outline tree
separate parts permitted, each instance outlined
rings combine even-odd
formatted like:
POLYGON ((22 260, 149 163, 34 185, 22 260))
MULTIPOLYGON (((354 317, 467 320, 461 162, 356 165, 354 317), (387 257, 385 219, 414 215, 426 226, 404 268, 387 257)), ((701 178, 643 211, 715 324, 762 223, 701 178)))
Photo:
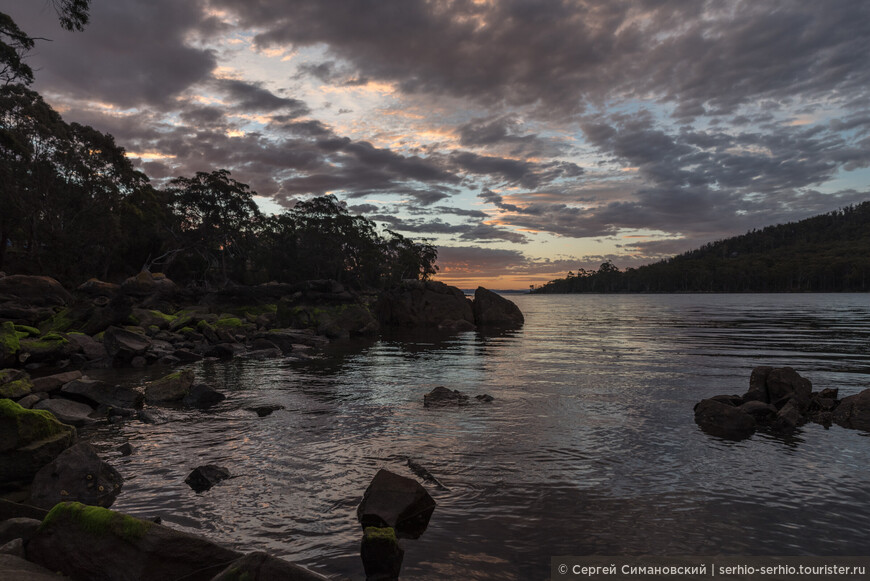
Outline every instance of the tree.
POLYGON ((222 169, 207 173, 198 171, 193 178, 180 177, 172 180, 170 190, 173 208, 179 218, 180 235, 185 248, 195 253, 200 257, 205 279, 213 269, 219 268, 224 283, 228 282, 228 262, 234 262, 233 266, 244 268, 244 259, 252 244, 252 239, 261 223, 262 217, 249 186, 232 179, 228 170, 222 169))

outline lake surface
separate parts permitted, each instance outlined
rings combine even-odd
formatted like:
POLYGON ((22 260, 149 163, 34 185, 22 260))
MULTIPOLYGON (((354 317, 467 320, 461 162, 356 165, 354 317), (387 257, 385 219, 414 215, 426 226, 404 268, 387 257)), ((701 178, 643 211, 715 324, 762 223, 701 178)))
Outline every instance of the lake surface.
POLYGON ((358 551, 361 531, 354 514, 363 492, 379 467, 413 477, 406 465, 408 457, 423 465, 450 490, 428 489, 439 505, 421 539, 404 541, 403 579, 548 579, 550 555, 869 555, 870 547, 870 440, 865 432, 809 424, 787 439, 759 433, 737 444, 706 435, 694 424, 692 406, 701 399, 723 393, 744 393, 755 365, 791 366, 813 382, 814 390, 837 386, 842 397, 870 387, 870 297, 866 295, 801 295, 510 295, 527 317, 524 329, 499 335, 403 336, 346 345, 310 360, 206 362, 194 366, 198 379, 227 392, 228 400, 208 411, 162 410, 166 423, 100 426, 88 436, 125 478, 124 489, 113 508, 145 517, 161 516, 167 525, 204 534, 243 550, 264 549, 326 574, 365 579, 358 551), (424 409, 423 395, 439 384, 474 395, 488 393, 496 400, 457 409, 424 409), (182 482, 191 469, 206 462, 224 465, 236 476, 198 495, 182 482), (280 404, 286 408, 262 418, 242 408, 256 404, 280 404), (114 448, 129 440, 136 454, 122 458, 114 448))

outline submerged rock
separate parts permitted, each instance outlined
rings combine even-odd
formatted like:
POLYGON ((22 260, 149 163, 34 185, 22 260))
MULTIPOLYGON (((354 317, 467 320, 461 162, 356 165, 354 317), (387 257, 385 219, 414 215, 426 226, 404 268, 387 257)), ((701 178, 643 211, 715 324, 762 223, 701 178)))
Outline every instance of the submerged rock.
POLYGON ((248 554, 233 562, 210 581, 237 581, 245 579, 264 581, 268 580, 305 581, 327 581, 327 578, 293 563, 271 556, 264 552, 257 551, 248 554))
POLYGON ((387 527, 395 529, 397 534, 404 538, 418 538, 425 530, 436 506, 435 502, 423 486, 416 481, 382 469, 377 473, 366 490, 357 511, 358 520, 364 529, 370 527, 382 528, 387 527))
POLYGON ((210 464, 195 468, 187 477, 184 482, 198 493, 206 491, 221 481, 230 477, 230 473, 228 469, 216 465, 210 464))
POLYGON ((260 417, 265 417, 278 410, 285 409, 283 405, 270 404, 272 405, 262 405, 258 406, 246 407, 245 410, 250 411, 256 413, 260 417))
POLYGON ((694 407, 695 421, 702 430, 709 434, 726 439, 739 440, 747 438, 755 432, 757 423, 754 417, 731 404, 713 399, 704 399, 694 407))
POLYGON ((438 407, 464 405, 468 403, 468 396, 456 390, 451 390, 442 386, 438 386, 429 393, 424 395, 424 407, 438 407))

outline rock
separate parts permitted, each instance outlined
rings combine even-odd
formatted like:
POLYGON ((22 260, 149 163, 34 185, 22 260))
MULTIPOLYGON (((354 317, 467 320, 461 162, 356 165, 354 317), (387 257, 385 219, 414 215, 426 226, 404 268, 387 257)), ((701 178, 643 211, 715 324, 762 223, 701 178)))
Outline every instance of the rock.
POLYGON ((250 348, 256 351, 261 350, 280 349, 277 344, 263 337, 259 337, 254 339, 251 343, 250 348))
POLYGON ((32 393, 20 399, 16 402, 22 407, 28 409, 32 409, 35 404, 45 398, 43 398, 36 394, 32 393))
POLYGON ((789 367, 775 368, 770 371, 766 379, 766 385, 770 403, 781 407, 778 402, 784 402, 790 399, 794 399, 800 411, 804 412, 808 407, 812 390, 811 381, 802 377, 793 369, 789 367))
POLYGON ((52 332, 46 334, 39 338, 26 338, 20 340, 21 352, 19 359, 23 358, 29 363, 54 363, 68 358, 78 351, 78 347, 67 339, 65 335, 52 332))
POLYGON ((517 327, 524 324, 524 316, 515 303, 483 287, 478 287, 475 292, 474 299, 472 304, 475 324, 479 326, 510 327, 517 327))
POLYGON ((97 406, 101 405, 124 408, 137 408, 142 407, 144 396, 142 392, 131 388, 110 384, 100 380, 93 380, 85 377, 67 383, 61 389, 61 394, 68 398, 97 406))
POLYGON ((839 425, 848 428, 870 431, 870 389, 866 389, 857 394, 843 398, 833 412, 833 421, 839 425))
POLYGON ((70 382, 82 378, 82 373, 77 370, 36 378, 32 380, 34 391, 51 393, 58 390, 64 385, 70 382))
POLYGON ((0 554, 0 577, 5 581, 63 581, 71 578, 59 575, 54 572, 15 555, 4 554, 0 554))
POLYGON ((200 355, 184 349, 178 349, 171 354, 178 359, 182 363, 191 363, 200 361, 204 358, 200 355))
POLYGON ((199 408, 205 408, 218 403, 226 399, 225 395, 219 392, 209 385, 201 383, 196 383, 191 386, 188 395, 184 397, 183 403, 188 406, 199 408))
POLYGON ((744 401, 760 401, 764 403, 771 403, 766 384, 767 378, 773 368, 768 366, 758 366, 753 369, 750 376, 750 388, 744 396, 744 401))
POLYGON ((212 346, 205 352, 205 357, 214 357, 223 360, 228 360, 233 358, 237 353, 244 351, 242 346, 239 350, 232 345, 227 343, 220 343, 212 346))
POLYGON ((77 579, 101 579, 117 581, 128 581, 148 579, 183 579, 187 581, 207 581, 226 568, 227 564, 241 557, 240 553, 220 546, 204 538, 103 508, 66 501, 54 507, 28 545, 27 553, 30 560, 53 571, 60 571, 77 579))
MULTIPOLYGON (((0 554, 7 555, 12 555, 25 560, 25 554, 24 539, 20 538, 15 538, 0 546, 0 554)), ((0 576, 4 572, 0 568, 0 576)), ((1 579, 6 577, 0 577, 1 579)))
POLYGON ((424 407, 439 407, 459 405, 464 405, 468 403, 468 396, 456 390, 451 390, 442 386, 438 386, 429 393, 424 395, 424 407))
POLYGON ((151 345, 151 341, 145 336, 128 330, 115 327, 110 327, 105 331, 103 342, 109 356, 122 363, 129 363, 134 357, 144 355, 151 345))
POLYGON ((400 537, 416 539, 425 531, 436 504, 426 490, 415 480, 381 469, 377 473, 365 492, 357 511, 357 517, 363 528, 372 527, 383 528, 388 527, 393 528, 400 537))
POLYGON ((19 539, 29 540, 40 526, 41 521, 36 519, 24 517, 18 517, 0 521, 0 545, 3 545, 15 539, 19 539))
POLYGON ((125 442, 125 443, 118 447, 118 452, 123 456, 129 456, 133 454, 134 450, 133 446, 129 442, 125 442))
POLYGON ((81 284, 76 290, 81 293, 91 297, 96 297, 100 296, 107 297, 112 297, 117 293, 121 286, 119 285, 102 281, 95 278, 92 278, 81 284))
POLYGON ((8 321, 0 324, 0 368, 13 366, 17 363, 20 346, 19 337, 12 322, 8 321))
POLYGON ((79 443, 62 452, 58 457, 39 471, 34 478, 31 490, 31 501, 33 505, 47 509, 54 507, 57 503, 67 501, 76 501, 95 506, 109 507, 120 492, 123 481, 122 477, 113 467, 101 460, 93 446, 87 443, 79 443))
POLYGON ((103 344, 86 335, 78 333, 69 333, 67 336, 69 341, 75 344, 84 356, 90 361, 97 361, 108 357, 108 352, 103 344))
POLYGON ((88 416, 95 410, 93 408, 85 404, 66 399, 58 398, 56 399, 46 399, 40 401, 34 405, 34 409, 49 411, 63 423, 74 426, 79 427, 95 423, 95 420, 88 416))
POLYGON ((494 401, 494 397, 490 395, 486 394, 483 394, 475 396, 475 399, 483 403, 490 403, 494 401))
POLYGON ((163 377, 148 384, 145 389, 145 400, 150 403, 170 402, 182 400, 190 394, 190 390, 195 378, 193 370, 183 370, 163 377))
POLYGON ((366 527, 364 533, 360 553, 363 563, 367 581, 398 581, 404 554, 403 550, 399 545, 395 530, 391 528, 366 527))
POLYGON ((24 379, 29 379, 30 377, 27 372, 19 369, 2 369, 0 372, 0 385, 19 380, 24 379))
POLYGON ((5 398, 17 400, 26 396, 33 391, 33 385, 28 376, 25 373, 22 378, 0 384, 0 398, 5 398))
POLYGON ((778 412, 773 422, 772 428, 776 431, 785 434, 789 434, 794 431, 797 426, 803 423, 803 420, 799 405, 795 399, 789 399, 783 407, 778 412))
POLYGON ((258 406, 246 407, 245 410, 255 412, 260 417, 264 417, 269 415, 275 411, 285 409, 284 406, 280 405, 270 404, 272 405, 264 405, 258 406))
POLYGON ((2 499, 0 499, 0 521, 7 520, 13 518, 30 518, 41 522, 46 516, 48 511, 30 505, 17 503, 2 499))
POLYGON ((76 436, 75 428, 61 423, 57 418, 47 411, 25 409, 8 399, 2 399, 0 403, 0 485, 12 483, 29 482, 37 472, 73 443, 76 436))
POLYGON ((457 325, 459 320, 474 325, 474 316, 471 303, 460 289, 435 281, 405 280, 399 285, 382 293, 374 307, 380 324, 386 326, 411 327, 417 328, 426 327, 438 327, 447 328, 457 325))
POLYGON ((293 351, 296 344, 319 348, 326 346, 330 341, 324 337, 318 336, 314 330, 273 329, 266 333, 266 338, 275 343, 285 355, 293 351))
POLYGON ((44 276, 13 275, 0 278, 0 302, 12 301, 22 305, 38 307, 49 306, 63 306, 69 304, 73 301, 73 296, 63 288, 58 281, 50 277, 44 276))
POLYGON ((755 418, 757 423, 766 423, 771 421, 777 416, 777 409, 773 405, 764 403, 757 400, 751 400, 737 407, 739 410, 752 416, 755 418))
POLYGON ((200 493, 205 491, 221 481, 230 477, 230 473, 226 468, 210 464, 195 468, 187 477, 184 482, 190 486, 195 492, 200 493))
POLYGON ((250 553, 232 563, 210 581, 237 581, 245 579, 264 581, 268 580, 295 581, 327 581, 327 578, 293 563, 271 556, 264 552, 257 552, 250 553))
POLYGON ((145 271, 141 271, 138 275, 126 279, 121 285, 121 291, 125 294, 136 297, 149 297, 156 295, 163 297, 170 297, 177 293, 178 289, 174 282, 161 273, 152 273, 145 271))
POLYGON ((757 423, 753 416, 745 413, 735 406, 712 399, 704 399, 694 407, 695 421, 702 430, 708 434, 727 439, 738 440, 747 438, 754 433, 757 423))
POLYGON ((449 489, 445 486, 436 478, 432 475, 430 471, 420 464, 412 459, 407 459, 407 465, 411 471, 424 481, 434 485, 438 490, 448 491, 449 489))

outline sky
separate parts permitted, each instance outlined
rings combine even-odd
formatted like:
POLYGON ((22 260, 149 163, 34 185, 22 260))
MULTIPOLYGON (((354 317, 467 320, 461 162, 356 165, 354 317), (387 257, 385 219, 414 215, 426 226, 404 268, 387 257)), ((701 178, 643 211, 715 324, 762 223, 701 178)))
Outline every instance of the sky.
POLYGON ((870 3, 851 0, 802 1, 568 0, 92 0, 90 23, 82 33, 61 30, 49 0, 0 0, 0 7, 28 34, 41 38, 27 61, 37 73, 34 86, 63 117, 109 133, 157 186, 174 177, 223 168, 257 192, 261 210, 275 213, 313 196, 333 194, 352 212, 416 240, 428 239, 439 248, 439 280, 465 288, 523 289, 610 260, 619 268, 639 266, 766 225, 797 220, 870 199, 870 3))

